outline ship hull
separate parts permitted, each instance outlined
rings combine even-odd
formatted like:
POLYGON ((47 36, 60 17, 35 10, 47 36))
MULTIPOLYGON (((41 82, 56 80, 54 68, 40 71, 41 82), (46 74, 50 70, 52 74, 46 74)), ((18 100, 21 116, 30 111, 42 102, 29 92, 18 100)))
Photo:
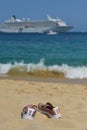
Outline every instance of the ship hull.
POLYGON ((36 27, 32 28, 32 27, 21 29, 23 28, 17 29, 19 28, 3 28, 5 29, 1 28, 0 31, 0 32, 7 33, 47 33, 51 31, 59 33, 66 32, 67 32, 73 28, 70 26, 68 27, 58 27, 54 28, 48 27, 36 27))

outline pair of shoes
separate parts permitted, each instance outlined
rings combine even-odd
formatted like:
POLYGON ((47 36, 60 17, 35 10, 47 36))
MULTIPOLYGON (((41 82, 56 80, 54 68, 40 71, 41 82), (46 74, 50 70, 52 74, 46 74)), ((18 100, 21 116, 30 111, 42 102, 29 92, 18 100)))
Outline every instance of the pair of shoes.
POLYGON ((41 113, 46 115, 50 118, 61 118, 61 114, 59 108, 57 107, 55 107, 50 103, 49 102, 45 104, 39 103, 38 105, 38 109, 41 113))
POLYGON ((28 119, 32 120, 34 117, 36 113, 37 107, 38 106, 34 105, 30 104, 32 105, 28 105, 24 107, 21 113, 21 118, 24 119, 28 119))
POLYGON ((38 106, 34 105, 30 104, 32 105, 28 105, 24 107, 21 113, 21 118, 24 119, 28 119, 32 120, 34 117, 36 113, 36 111, 42 112, 41 113, 46 115, 47 117, 52 118, 61 118, 61 114, 59 108, 58 107, 54 107, 51 103, 47 102, 46 104, 39 103, 38 106))

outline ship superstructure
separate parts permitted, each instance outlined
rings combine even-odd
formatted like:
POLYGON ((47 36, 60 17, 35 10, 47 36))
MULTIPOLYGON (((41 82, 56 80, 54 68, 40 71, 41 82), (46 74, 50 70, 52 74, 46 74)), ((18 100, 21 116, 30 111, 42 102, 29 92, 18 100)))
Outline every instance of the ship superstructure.
POLYGON ((11 17, 11 18, 0 24, 0 32, 11 33, 49 33, 50 31, 58 33, 61 32, 66 32, 73 28, 74 27, 66 25, 66 23, 60 19, 59 18, 55 19, 54 19, 49 16, 47 16, 47 20, 31 20, 28 18, 29 19, 24 19, 20 20, 22 19, 17 19, 15 15, 11 17))

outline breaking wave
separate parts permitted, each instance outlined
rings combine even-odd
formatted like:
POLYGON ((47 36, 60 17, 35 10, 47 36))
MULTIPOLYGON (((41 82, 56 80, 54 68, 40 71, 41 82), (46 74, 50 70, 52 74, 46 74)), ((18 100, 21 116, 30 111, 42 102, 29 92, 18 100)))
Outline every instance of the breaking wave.
POLYGON ((80 66, 74 67, 76 66, 70 66, 66 64, 58 65, 51 65, 47 66, 44 64, 44 60, 42 58, 39 63, 35 64, 36 63, 30 63, 26 64, 23 62, 17 63, 19 62, 15 62, 12 64, 13 63, 8 63, 6 64, 0 63, 0 76, 5 75, 20 75, 18 76, 22 75, 20 76, 25 75, 29 75, 42 76, 46 76, 44 77, 48 76, 59 77, 63 77, 71 79, 78 79, 76 78, 80 79, 87 78, 87 66, 80 66))

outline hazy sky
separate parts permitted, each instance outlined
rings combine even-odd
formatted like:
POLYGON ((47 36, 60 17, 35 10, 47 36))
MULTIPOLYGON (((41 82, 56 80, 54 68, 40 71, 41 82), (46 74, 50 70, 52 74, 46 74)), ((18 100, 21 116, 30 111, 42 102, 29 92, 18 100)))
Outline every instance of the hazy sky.
POLYGON ((47 14, 55 18, 58 17, 65 21, 68 25, 70 25, 74 26, 74 30, 79 31, 87 31, 87 0, 0 0, 0 22, 1 22, 7 19, 13 15, 14 14, 19 18, 29 18, 33 20, 40 20, 46 19, 46 16, 47 14))

